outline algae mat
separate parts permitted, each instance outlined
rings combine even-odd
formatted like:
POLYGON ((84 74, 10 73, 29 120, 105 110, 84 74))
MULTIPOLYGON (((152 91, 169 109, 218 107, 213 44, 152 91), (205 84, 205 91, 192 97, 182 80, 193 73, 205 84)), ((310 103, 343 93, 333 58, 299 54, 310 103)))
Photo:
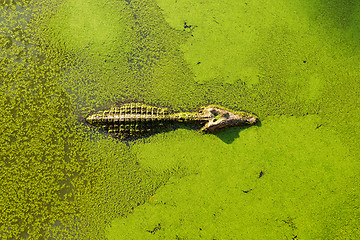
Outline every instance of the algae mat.
POLYGON ((359 147, 360 117, 359 88, 359 34, 360 4, 354 1, 299 1, 271 0, 218 2, 214 0, 195 1, 129 0, 66 0, 14 1, 0 2, 1 87, 0 176, 0 239, 293 239, 356 239, 360 237, 359 186, 359 147), (249 128, 235 128, 213 135, 202 135, 186 127, 131 142, 121 142, 86 126, 81 120, 89 113, 117 103, 135 101, 187 111, 209 103, 222 105, 235 110, 248 110, 260 115, 261 125, 249 128))

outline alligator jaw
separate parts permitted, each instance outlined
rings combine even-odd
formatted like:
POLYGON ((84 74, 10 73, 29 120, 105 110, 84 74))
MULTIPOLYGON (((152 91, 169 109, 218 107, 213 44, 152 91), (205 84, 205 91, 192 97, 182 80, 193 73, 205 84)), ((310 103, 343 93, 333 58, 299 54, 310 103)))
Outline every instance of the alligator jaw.
POLYGON ((213 133, 225 128, 235 127, 240 126, 248 126, 256 124, 258 122, 258 118, 254 115, 246 112, 235 112, 225 109, 221 107, 214 106, 210 106, 205 108, 203 112, 203 116, 210 120, 205 124, 206 125, 199 130, 202 132, 208 132, 213 133))

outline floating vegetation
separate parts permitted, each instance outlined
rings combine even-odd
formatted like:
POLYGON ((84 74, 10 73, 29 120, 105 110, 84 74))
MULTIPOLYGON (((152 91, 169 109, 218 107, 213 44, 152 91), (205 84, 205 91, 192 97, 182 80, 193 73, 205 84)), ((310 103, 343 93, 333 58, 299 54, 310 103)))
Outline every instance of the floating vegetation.
POLYGON ((79 122, 76 113, 87 111, 87 106, 75 104, 77 100, 72 93, 59 84, 63 75, 71 68, 75 68, 79 60, 79 53, 65 46, 55 38, 49 34, 49 24, 54 14, 65 1, 43 1, 5 1, 0 8, 1 17, 0 34, 0 112, 3 117, 0 120, 0 192, 5 193, 0 195, 0 239, 86 239, 93 238, 104 239, 105 229, 113 218, 127 214, 153 194, 155 190, 169 178, 170 171, 155 172, 148 169, 143 169, 138 165, 134 156, 129 153, 126 145, 116 143, 97 134, 90 135, 79 122))
POLYGON ((206 0, 198 3, 188 0, 172 2, 161 0, 2 0, 0 6, 0 193, 0 225, 0 239, 105 239, 107 230, 117 217, 122 227, 113 224, 110 231, 115 238, 132 230, 131 234, 147 233, 141 239, 171 236, 181 238, 214 238, 214 231, 224 238, 239 230, 238 226, 247 226, 255 237, 275 233, 274 239, 295 237, 312 239, 359 238, 358 181, 355 162, 359 154, 359 97, 358 65, 359 57, 357 15, 359 5, 346 1, 295 3, 284 1, 254 2, 206 0), (111 103, 145 102, 152 106, 173 106, 175 114, 216 103, 234 110, 249 109, 261 116, 265 125, 260 128, 249 128, 239 135, 233 128, 218 134, 201 136, 195 132, 181 129, 167 134, 165 138, 159 135, 127 145, 94 131, 80 121, 91 113, 107 108, 111 103), (185 208, 186 219, 176 218, 184 213, 185 208), (308 122, 311 115, 321 116, 308 122), (154 208, 142 204, 151 202, 154 208), (310 203, 312 208, 302 208, 310 203))

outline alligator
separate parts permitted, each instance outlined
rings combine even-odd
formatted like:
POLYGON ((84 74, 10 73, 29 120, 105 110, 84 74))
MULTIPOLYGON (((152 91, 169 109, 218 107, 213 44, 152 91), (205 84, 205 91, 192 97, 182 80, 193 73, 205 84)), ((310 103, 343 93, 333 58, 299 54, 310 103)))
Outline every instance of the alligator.
POLYGON ((162 108, 153 106, 149 106, 141 103, 128 103, 121 106, 116 106, 104 111, 100 111, 90 115, 84 120, 92 126, 95 126, 107 131, 112 135, 121 139, 138 138, 146 136, 159 131, 168 129, 179 124, 192 124, 202 126, 199 132, 207 133, 214 133, 225 128, 240 126, 248 126, 256 124, 259 118, 255 115, 244 111, 236 112, 217 105, 212 105, 205 107, 201 107, 198 112, 173 112, 166 108, 162 108))

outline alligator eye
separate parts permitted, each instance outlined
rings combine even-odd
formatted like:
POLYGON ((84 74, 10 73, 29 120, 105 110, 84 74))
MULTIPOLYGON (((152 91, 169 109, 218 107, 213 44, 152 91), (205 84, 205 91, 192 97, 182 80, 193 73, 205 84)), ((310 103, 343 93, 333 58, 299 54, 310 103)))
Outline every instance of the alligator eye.
POLYGON ((228 113, 226 113, 221 116, 227 119, 230 117, 230 114, 228 113))
POLYGON ((217 110, 214 109, 210 111, 214 116, 217 116, 218 114, 217 110))
POLYGON ((216 122, 217 120, 215 117, 212 121, 212 122, 216 122))

